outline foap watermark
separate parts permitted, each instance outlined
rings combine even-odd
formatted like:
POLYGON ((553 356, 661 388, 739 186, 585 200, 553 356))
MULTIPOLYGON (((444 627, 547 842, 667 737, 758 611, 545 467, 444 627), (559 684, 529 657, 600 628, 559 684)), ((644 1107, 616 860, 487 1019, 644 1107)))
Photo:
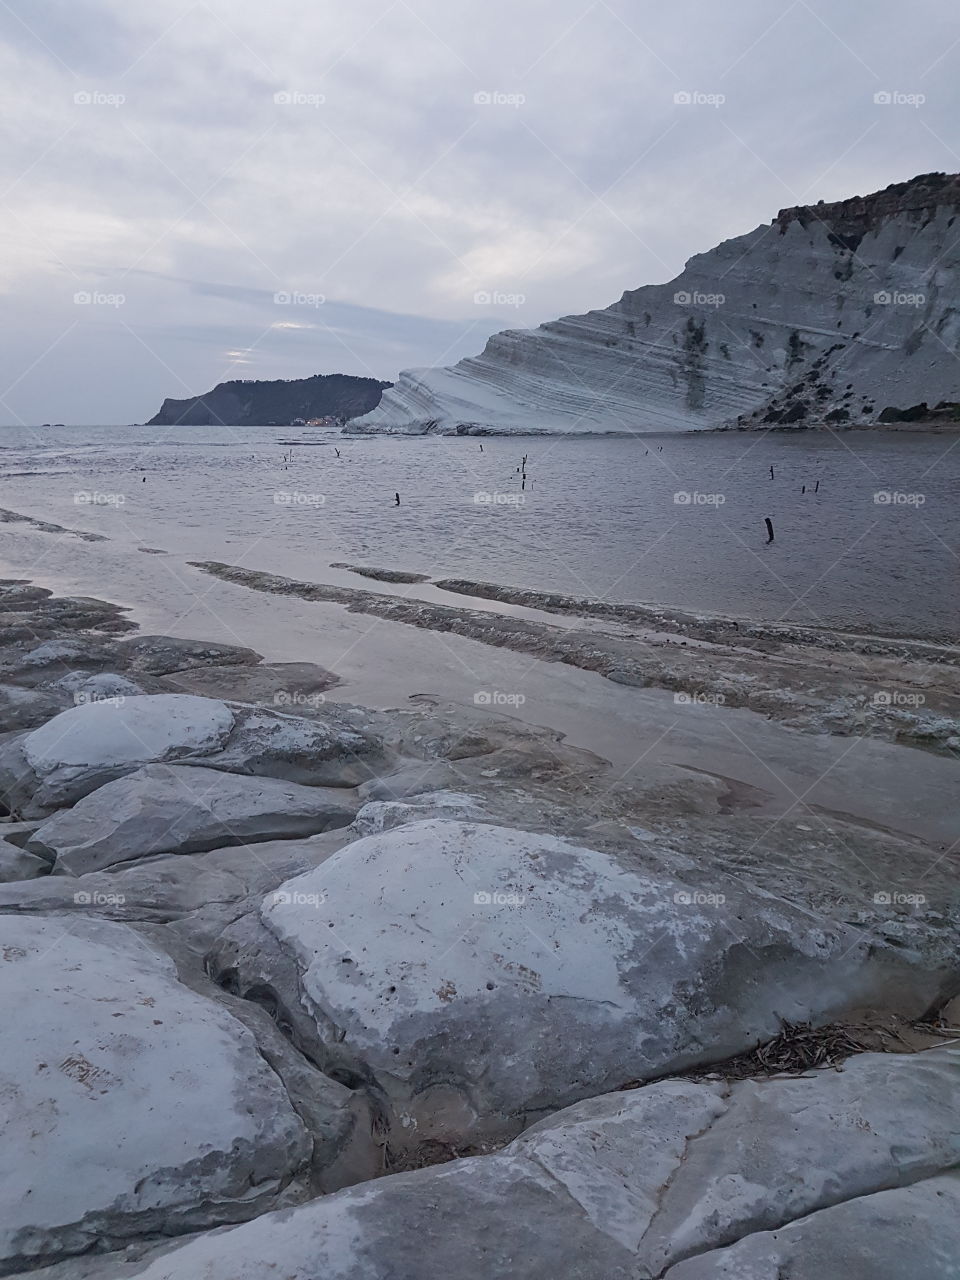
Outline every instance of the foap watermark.
POLYGON ((74 893, 73 900, 76 905, 83 906, 123 906, 126 901, 125 895, 118 893, 107 893, 100 891, 88 891, 82 890, 74 893))
POLYGON ((473 896, 474 905, 491 906, 499 906, 518 907, 523 905, 525 901, 525 895, 520 893, 499 891, 477 891, 473 896))
POLYGON ((326 95, 316 92, 306 92, 298 90, 283 90, 273 94, 273 100, 276 105, 287 106, 304 106, 314 108, 318 108, 326 103, 326 95))
POLYGON ((722 693, 705 691, 679 691, 674 693, 673 702, 678 706, 721 706, 725 704, 726 698, 722 693))
POLYGON ((125 505, 126 499, 125 494, 96 491, 76 491, 73 496, 74 505, 112 506, 117 507, 125 505))
POLYGON ((472 95, 474 104, 480 106, 504 106, 518 108, 524 105, 527 100, 523 93, 515 92, 507 92, 499 90, 479 90, 472 95))
POLYGON ((276 491, 273 496, 274 505, 286 507, 319 507, 325 504, 325 495, 314 493, 306 493, 295 491, 276 491))
POLYGON ((694 890, 679 890, 673 894, 673 901, 676 905, 687 906, 721 906, 725 904, 726 898, 724 894, 694 890))
POLYGON ((725 495, 720 493, 701 493, 697 491, 678 491, 673 496, 673 500, 676 505, 709 506, 719 507, 725 504, 725 495))
POLYGON ((684 306, 705 306, 719 308, 725 304, 726 298, 722 293, 706 293, 698 291, 682 291, 675 292, 673 299, 675 305, 684 306))
POLYGON ((79 690, 72 695, 75 706, 94 705, 106 704, 118 707, 125 703, 125 695, 108 695, 94 691, 87 691, 79 690))
POLYGON ((499 691, 476 691, 473 696, 474 704, 480 706, 508 706, 519 707, 525 704, 526 699, 525 695, 518 693, 510 693, 499 691))
POLYGON ((474 305, 481 305, 510 306, 516 308, 523 306, 526 301, 526 295, 519 293, 515 293, 499 291, 477 290, 473 296, 474 305))
POLYGON ((326 700, 324 694, 319 692, 306 693, 299 690, 279 690, 274 695, 273 702, 275 707, 306 707, 315 709, 323 705, 326 700))
POLYGON ((908 692, 896 690, 881 690, 874 693, 870 704, 876 708, 899 707, 919 707, 924 705, 926 701, 924 693, 908 692))
POLYGON ((917 108, 923 105, 927 100, 923 93, 909 93, 898 90, 876 91, 873 96, 874 105, 887 106, 906 106, 917 108))
POLYGON ((918 308, 925 306, 927 299, 924 293, 881 290, 873 295, 873 300, 875 304, 883 306, 901 306, 918 308))
POLYGON ((924 894, 916 893, 908 893, 890 890, 891 891, 878 891, 873 896, 873 904, 883 906, 915 906, 924 905, 927 900, 924 894))
POLYGON ((478 491, 473 495, 473 500, 476 505, 513 506, 522 506, 525 502, 525 494, 513 492, 498 492, 478 491))
POLYGON ((79 291, 73 294, 73 301, 75 305, 94 306, 108 306, 116 308, 124 305, 127 297, 121 293, 109 293, 94 291, 79 291))
POLYGON ((273 905, 285 905, 319 907, 325 905, 327 901, 327 895, 325 891, 313 892, 278 890, 271 895, 271 901, 273 905))
POLYGON ((910 493, 898 491, 876 491, 873 496, 873 500, 876 505, 905 506, 919 507, 925 504, 926 499, 923 493, 910 493))
POLYGON ((96 90, 82 90, 76 92, 73 96, 74 105, 91 106, 106 106, 116 108, 122 106, 127 100, 125 95, 121 93, 113 93, 96 90))
POLYGON ((326 301, 325 295, 318 293, 312 293, 292 290, 294 291, 279 291, 274 294, 273 299, 275 305, 312 307, 316 309, 324 305, 326 301))
POLYGON ((673 96, 673 104, 680 105, 707 106, 718 108, 726 102, 726 96, 721 93, 707 93, 699 91, 676 91, 673 96))

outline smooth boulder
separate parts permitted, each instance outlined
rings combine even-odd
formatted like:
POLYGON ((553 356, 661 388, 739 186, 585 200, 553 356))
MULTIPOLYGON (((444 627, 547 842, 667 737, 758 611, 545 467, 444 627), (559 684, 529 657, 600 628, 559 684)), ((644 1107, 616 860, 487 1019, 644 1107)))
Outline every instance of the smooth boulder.
POLYGON ((0 782, 14 803, 29 801, 27 816, 72 804, 99 786, 150 763, 203 757, 223 748, 235 724, 234 712, 223 702, 186 695, 163 694, 112 701, 89 701, 66 710, 19 740, 5 744, 0 754, 0 782))
POLYGON ((150 764, 182 762, 235 773, 280 778, 306 785, 352 786, 372 774, 372 761, 379 759, 380 743, 334 717, 307 719, 253 706, 186 694, 155 694, 84 703, 63 712, 35 730, 0 745, 0 794, 9 809, 24 818, 40 817, 73 804, 101 786, 150 764))
POLYGON ((921 964, 910 951, 731 880, 693 885, 628 869, 612 856, 552 836, 466 822, 430 820, 357 840, 264 900, 260 913, 225 930, 210 961, 215 970, 235 972, 239 991, 268 987, 320 1064, 365 1080, 389 1099, 395 1142, 468 1142, 514 1136, 531 1118, 636 1079, 647 1079, 741 1052, 778 1033, 782 1019, 823 1021, 880 1000, 915 1016, 943 993, 950 978, 921 964))
POLYGON ((0 1069, 3 1149, 10 1155, 0 1181, 0 1273, 37 1266, 92 1249, 119 1248, 132 1236, 162 1232, 170 1235, 246 1219, 275 1204, 277 1195, 309 1162, 312 1143, 279 1080, 260 1055, 253 1035, 220 1006, 180 984, 174 964, 125 925, 79 917, 16 918, 0 916, 0 1022, 7 1030, 0 1069))
POLYGON ((56 858, 55 870, 78 876, 138 858, 161 854, 191 854, 228 846, 307 836, 349 825, 357 811, 342 789, 306 787, 272 778, 247 777, 190 765, 152 765, 101 787, 39 827, 27 843, 28 851, 56 858))

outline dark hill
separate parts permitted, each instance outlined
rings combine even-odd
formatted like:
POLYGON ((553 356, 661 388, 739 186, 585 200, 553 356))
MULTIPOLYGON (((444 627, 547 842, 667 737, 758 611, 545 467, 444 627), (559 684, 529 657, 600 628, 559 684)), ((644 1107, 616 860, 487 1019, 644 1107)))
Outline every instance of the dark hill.
POLYGON ((329 416, 352 418, 368 413, 379 405, 383 391, 393 384, 369 378, 333 374, 313 376, 305 379, 268 381, 238 380, 221 383, 204 395, 183 400, 165 399, 159 413, 146 425, 289 425, 297 419, 307 420, 329 416))

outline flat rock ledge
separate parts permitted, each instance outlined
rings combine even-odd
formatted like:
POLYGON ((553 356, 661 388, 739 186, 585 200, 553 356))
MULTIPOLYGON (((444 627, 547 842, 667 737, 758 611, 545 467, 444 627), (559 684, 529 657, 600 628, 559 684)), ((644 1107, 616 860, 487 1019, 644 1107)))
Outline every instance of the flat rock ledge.
POLYGON ((102 1270, 102 1277, 136 1280, 259 1280, 275 1274, 302 1280, 444 1280, 463 1274, 482 1280, 782 1280, 918 1280, 955 1280, 960 1237, 960 1134, 949 1118, 955 1113, 960 1057, 945 1048, 910 1057, 868 1054, 849 1060, 841 1071, 730 1085, 671 1080, 581 1103, 535 1125, 502 1151, 372 1182, 233 1228, 207 1233, 138 1264, 102 1270))

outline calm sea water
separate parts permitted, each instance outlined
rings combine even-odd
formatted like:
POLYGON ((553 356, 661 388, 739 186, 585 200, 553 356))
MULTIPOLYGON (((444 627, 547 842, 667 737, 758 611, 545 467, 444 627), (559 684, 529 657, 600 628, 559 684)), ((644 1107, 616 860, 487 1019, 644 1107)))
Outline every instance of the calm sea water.
MULTIPOLYGON (((0 428, 0 507, 108 536, 112 544, 147 545, 192 558, 217 558, 322 581, 331 560, 399 568, 438 577, 461 576, 615 601, 647 602, 762 619, 869 629, 954 640, 960 627, 960 437, 946 435, 862 433, 527 439, 341 437, 337 432, 298 428, 77 428, 0 428), (773 520, 776 541, 767 545, 764 517, 773 520), (526 453, 526 485, 518 470, 526 453)), ((83 553, 96 558, 100 544, 90 542, 83 553)))

